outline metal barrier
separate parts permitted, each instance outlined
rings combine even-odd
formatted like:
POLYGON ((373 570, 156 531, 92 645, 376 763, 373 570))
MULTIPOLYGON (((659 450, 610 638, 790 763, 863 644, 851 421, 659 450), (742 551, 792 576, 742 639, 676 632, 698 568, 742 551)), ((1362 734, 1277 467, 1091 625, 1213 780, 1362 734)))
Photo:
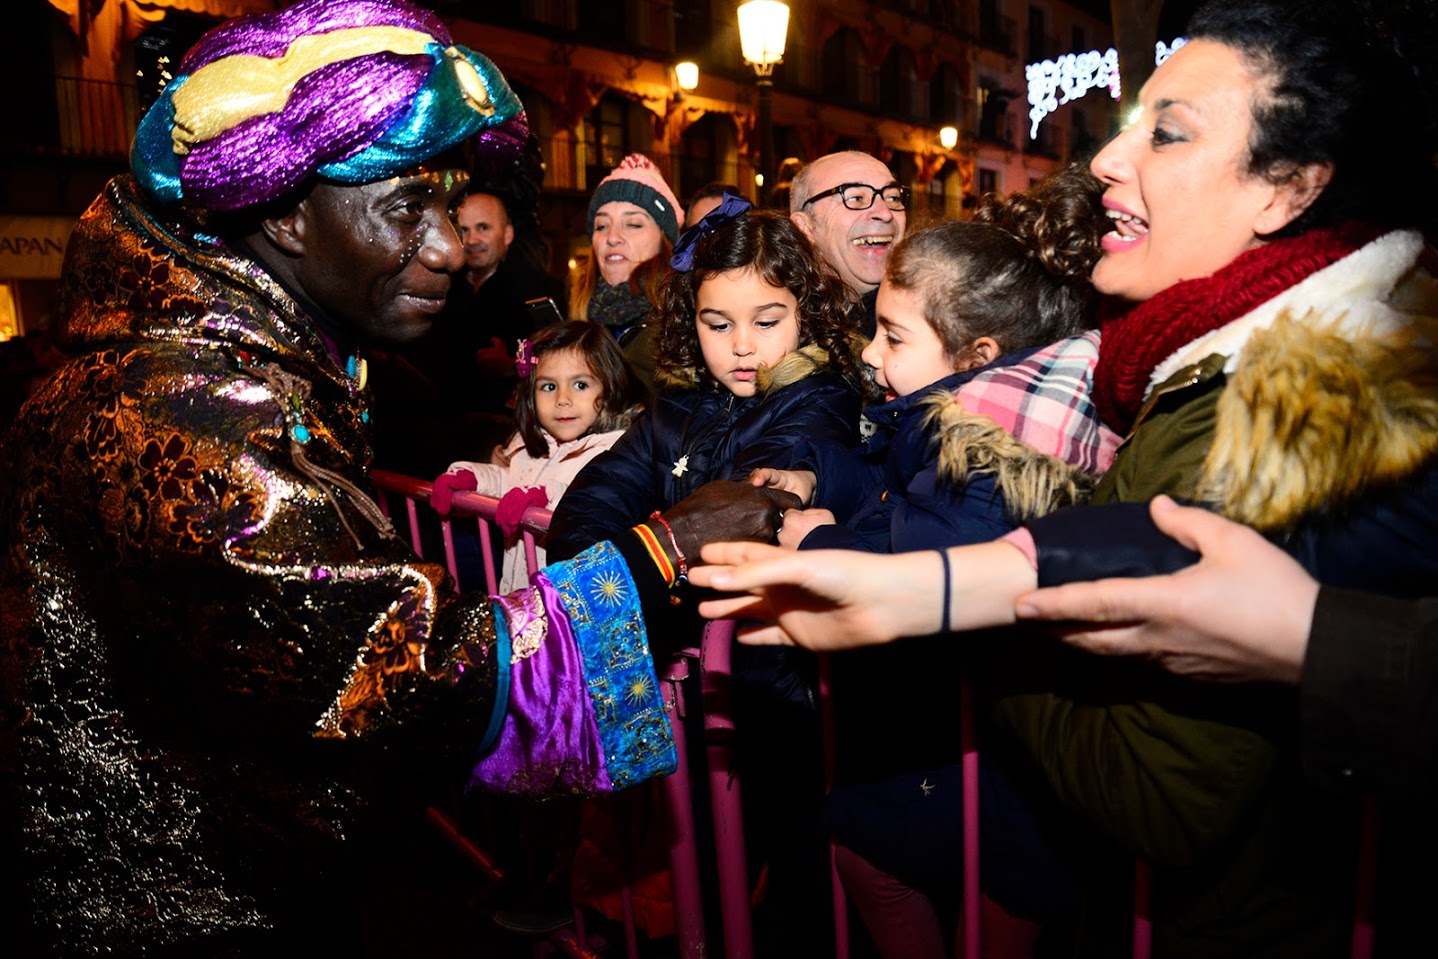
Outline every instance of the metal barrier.
MULTIPOLYGON (((697 647, 682 650, 670 663, 655 670, 668 691, 665 700, 678 759, 678 769, 661 783, 670 819, 669 856, 676 927, 681 959, 699 959, 708 954, 685 727, 686 707, 683 684, 698 662, 701 694, 705 703, 704 724, 721 916, 726 956, 730 959, 751 959, 754 955, 739 784, 732 762, 732 720, 721 704, 727 703, 730 649, 734 635, 733 621, 708 623, 697 647)), ((493 520, 500 500, 472 492, 455 492, 449 517, 429 516, 437 522, 447 567, 458 588, 497 591, 493 520), (455 548, 455 523, 476 523, 483 565, 483 584, 464 582, 455 548)), ((371 479, 380 493, 403 497, 408 540, 420 557, 425 558, 426 546, 421 504, 427 509, 431 483, 377 469, 371 479)), ((472 863, 494 881, 502 878, 501 872, 446 812, 431 806, 426 814, 472 863)), ((523 514, 520 525, 528 572, 537 571, 536 538, 547 530, 552 512, 532 507, 523 514)), ((593 956, 587 945, 582 912, 575 910, 575 926, 549 936, 549 943, 570 956, 593 956)), ((622 893, 627 954, 633 959, 638 957, 637 935, 626 886, 622 893)), ((381 508, 390 516, 389 495, 380 496, 381 508)))

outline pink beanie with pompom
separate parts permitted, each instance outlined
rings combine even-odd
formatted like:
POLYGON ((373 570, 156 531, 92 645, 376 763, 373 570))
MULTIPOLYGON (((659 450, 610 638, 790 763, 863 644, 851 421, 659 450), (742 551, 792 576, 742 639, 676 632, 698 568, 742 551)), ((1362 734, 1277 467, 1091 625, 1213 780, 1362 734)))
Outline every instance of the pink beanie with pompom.
POLYGON ((658 169, 648 157, 635 153, 625 157, 613 171, 598 184, 589 203, 587 225, 589 234, 593 235, 595 214, 603 204, 617 201, 633 203, 649 214, 672 243, 676 242, 683 216, 680 205, 658 169))

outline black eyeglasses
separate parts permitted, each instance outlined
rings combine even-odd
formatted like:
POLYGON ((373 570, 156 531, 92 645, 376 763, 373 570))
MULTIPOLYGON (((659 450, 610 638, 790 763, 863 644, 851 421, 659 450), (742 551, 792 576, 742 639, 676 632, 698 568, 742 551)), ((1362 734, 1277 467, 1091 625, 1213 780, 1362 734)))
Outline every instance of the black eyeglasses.
POLYGON ((861 183, 846 183, 816 194, 807 199, 800 207, 806 206, 829 196, 838 195, 846 209, 857 211, 867 210, 872 206, 876 197, 881 197, 888 208, 896 211, 906 209, 909 197, 909 190, 897 184, 890 184, 881 188, 861 183))

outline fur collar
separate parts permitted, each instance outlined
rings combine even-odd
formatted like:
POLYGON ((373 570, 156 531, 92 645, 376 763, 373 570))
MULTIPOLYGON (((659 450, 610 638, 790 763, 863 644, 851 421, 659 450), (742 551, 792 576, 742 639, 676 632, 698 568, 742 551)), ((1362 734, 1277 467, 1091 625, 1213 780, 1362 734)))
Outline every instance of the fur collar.
POLYGON ((1413 248, 1401 281, 1386 280, 1391 268, 1369 278, 1351 275, 1348 260, 1329 268, 1349 275, 1309 278, 1321 281, 1314 297, 1289 303, 1267 323, 1255 319, 1238 352, 1229 358, 1230 378, 1218 401, 1215 430, 1198 491, 1202 499, 1218 504, 1225 515, 1268 533, 1289 529, 1310 514, 1343 508, 1367 489, 1407 478, 1438 451, 1438 355, 1434 348, 1434 325, 1438 312, 1438 284, 1431 273, 1417 266, 1418 250, 1413 248))
POLYGON ((829 357, 827 351, 817 344, 809 344, 787 354, 771 368, 762 367, 757 371, 756 382, 757 393, 762 395, 782 389, 823 370, 829 365, 829 357))
POLYGON ((1272 325, 1282 315, 1312 313, 1315 321, 1322 321, 1324 314, 1339 319, 1345 327, 1390 333, 1410 322, 1385 303, 1398 285, 1412 270, 1424 248, 1422 236, 1415 231, 1394 231, 1379 237, 1344 259, 1310 276, 1241 317, 1179 349, 1155 368, 1149 380, 1149 393, 1184 368, 1217 353, 1229 357, 1223 372, 1234 373, 1246 343, 1255 333, 1272 325))
POLYGON ((938 446, 937 472, 945 484, 963 485, 972 477, 988 474, 993 476, 1009 517, 1020 524, 1067 506, 1087 501, 1098 478, 1055 456, 1040 451, 1022 442, 987 416, 967 412, 956 395, 946 394, 929 400, 928 428, 938 446))
MULTIPOLYGON (((759 368, 756 378, 756 394, 761 395, 784 388, 828 367, 830 363, 827 352, 817 344, 809 344, 787 354, 772 368, 759 368)), ((702 379, 691 370, 678 374, 667 369, 657 368, 655 372, 656 381, 663 387, 673 389, 696 389, 707 383, 710 388, 714 388, 714 381, 705 373, 702 379)))

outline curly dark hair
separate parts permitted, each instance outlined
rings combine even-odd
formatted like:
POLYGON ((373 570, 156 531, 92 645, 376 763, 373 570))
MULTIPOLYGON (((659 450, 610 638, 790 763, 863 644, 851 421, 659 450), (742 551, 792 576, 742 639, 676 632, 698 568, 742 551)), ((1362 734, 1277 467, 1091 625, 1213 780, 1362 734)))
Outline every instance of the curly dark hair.
MULTIPOLYGON (((529 353, 537 360, 545 354, 574 350, 582 355, 599 385, 598 417, 593 430, 601 433, 628 427, 634 411, 645 395, 644 387, 623 354, 613 335, 601 325, 585 321, 565 321, 546 326, 529 341, 529 353)), ((522 379, 516 392, 515 415, 518 431, 528 452, 535 457, 547 456, 548 446, 538 418, 535 394, 535 372, 522 379)))
POLYGON ((1002 198, 992 194, 985 196, 972 221, 946 222, 908 234, 896 247, 887 266, 884 284, 918 293, 925 318, 939 337, 947 355, 956 357, 978 337, 992 337, 1003 351, 1047 344, 1094 327, 1099 296, 1088 278, 1101 253, 1100 238, 1108 226, 1101 203, 1103 184, 1081 165, 1071 165, 1050 175, 1027 191, 1002 198))
POLYGON ((857 319, 850 313, 851 298, 839 279, 823 268, 811 242, 783 212, 751 210, 722 225, 695 243, 692 270, 672 273, 661 286, 656 358, 656 379, 665 388, 687 388, 716 383, 704 364, 697 332, 696 295, 700 285, 709 277, 732 271, 755 270, 766 283, 789 290, 798 302, 799 347, 816 344, 827 353, 830 368, 858 386, 863 382, 855 345, 858 335, 857 319))
POLYGON ((1398 34, 1385 37, 1392 25, 1374 21, 1381 3, 1358 4, 1337 0, 1211 0, 1192 15, 1186 37, 1220 43, 1239 51, 1254 75, 1267 84, 1266 95, 1254 102, 1247 169, 1274 184, 1286 183, 1308 164, 1332 164, 1332 178, 1312 205, 1274 236, 1286 236, 1355 219, 1390 227, 1430 226, 1435 209, 1434 136, 1431 65, 1410 54, 1432 49, 1431 23, 1412 23, 1427 39, 1398 34), (1401 56, 1406 44, 1410 57, 1401 56))

